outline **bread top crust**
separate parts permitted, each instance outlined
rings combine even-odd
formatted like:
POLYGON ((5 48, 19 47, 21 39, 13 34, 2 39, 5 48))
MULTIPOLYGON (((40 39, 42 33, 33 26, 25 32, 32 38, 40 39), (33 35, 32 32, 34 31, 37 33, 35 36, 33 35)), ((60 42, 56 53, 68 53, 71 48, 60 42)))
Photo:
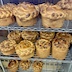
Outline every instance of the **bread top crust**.
POLYGON ((0 19, 7 18, 12 16, 12 13, 7 9, 3 7, 0 7, 0 19))
POLYGON ((57 47, 55 48, 62 50, 60 51, 64 51, 68 49, 69 48, 68 41, 65 40, 67 39, 61 38, 55 38, 52 43, 52 47, 55 46, 54 48, 57 47))
POLYGON ((16 4, 10 3, 6 3, 8 4, 4 4, 2 7, 8 10, 12 13, 13 8, 16 7, 16 4))
POLYGON ((24 40, 20 42, 17 46, 18 49, 22 51, 28 48, 34 48, 34 44, 30 41, 26 40, 24 40))
POLYGON ((42 36, 47 37, 51 37, 49 38, 54 37, 55 33, 53 32, 40 32, 41 37, 44 37, 42 36))
POLYGON ((16 44, 18 45, 14 48, 16 49, 16 53, 22 56, 25 56, 30 54, 34 52, 35 48, 34 44, 30 41, 26 40, 21 41, 19 44, 16 44))
POLYGON ((56 5, 51 5, 46 3, 45 5, 45 3, 39 6, 41 15, 44 17, 46 17, 50 19, 54 19, 53 20, 55 19, 64 18, 66 17, 66 13, 62 10, 60 6, 56 5))
POLYGON ((18 66, 18 61, 16 60, 11 60, 8 65, 8 69, 14 68, 18 66))
POLYGON ((62 38, 66 39, 70 44, 71 40, 71 34, 62 32, 58 32, 56 35, 57 38, 62 38))
POLYGON ((0 47, 1 51, 8 51, 15 48, 16 44, 15 40, 4 40, 4 41, 0 43, 0 47))
POLYGON ((62 32, 58 32, 56 35, 56 37, 64 37, 71 38, 71 35, 68 33, 62 32))
POLYGON ((32 64, 33 68, 43 69, 42 68, 44 63, 41 61, 34 61, 33 66, 32 64))
POLYGON ((37 38, 38 36, 38 32, 32 31, 23 31, 21 34, 22 38, 29 40, 33 40, 37 38))
POLYGON ((9 38, 7 39, 11 39, 15 40, 20 38, 20 32, 18 31, 13 31, 9 33, 7 37, 9 38))
POLYGON ((24 68, 22 69, 26 70, 30 67, 31 63, 31 61, 27 60, 25 61, 20 61, 20 64, 21 68, 24 68))
POLYGON ((24 21, 26 21, 36 17, 36 15, 37 17, 39 13, 39 9, 38 6, 32 4, 27 2, 24 2, 19 4, 18 3, 17 8, 16 6, 13 10, 13 14, 21 20, 24 21))
POLYGON ((67 9, 72 10, 72 0, 62 0, 58 2, 57 5, 58 5, 63 9, 67 9))
POLYGON ((48 40, 42 39, 38 39, 40 40, 37 40, 36 44, 36 48, 45 49, 46 49, 50 48, 51 44, 48 40))

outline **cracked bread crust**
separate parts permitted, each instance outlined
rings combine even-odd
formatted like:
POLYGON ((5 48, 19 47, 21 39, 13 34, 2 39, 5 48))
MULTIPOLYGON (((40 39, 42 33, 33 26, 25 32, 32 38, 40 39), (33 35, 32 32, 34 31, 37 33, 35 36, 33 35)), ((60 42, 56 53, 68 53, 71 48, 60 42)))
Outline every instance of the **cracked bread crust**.
POLYGON ((51 45, 49 41, 44 39, 41 39, 37 40, 36 44, 37 48, 44 49, 48 49, 50 46, 51 45))
POLYGON ((68 0, 64 1, 66 0, 62 0, 58 2, 57 5, 59 5, 64 11, 65 13, 66 11, 66 18, 64 19, 68 20, 72 20, 72 0, 68 0))
POLYGON ((0 47, 1 51, 8 51, 14 48, 15 48, 16 42, 13 40, 4 40, 4 41, 0 43, 0 47))
POLYGON ((41 72, 42 70, 43 64, 45 64, 41 61, 34 61, 33 66, 32 64, 34 72, 41 72))
POLYGON ((58 48, 56 49, 60 49, 62 51, 66 50, 67 47, 67 50, 69 46, 67 41, 65 39, 61 38, 55 38, 53 41, 53 45, 54 45, 58 48))
POLYGON ((0 7, 0 19, 11 17, 12 17, 12 13, 8 10, 5 8, 0 7))
POLYGON ((30 31, 23 31, 21 34, 22 38, 28 40, 33 41, 31 42, 35 42, 36 38, 38 38, 38 34, 39 36, 38 32, 30 31))
POLYGON ((21 21, 25 21, 30 20, 36 17, 37 15, 38 17, 39 12, 38 7, 34 6, 34 5, 27 2, 25 2, 18 4, 17 7, 16 6, 13 10, 13 14, 21 20, 21 21))
POLYGON ((35 48, 33 43, 32 42, 27 40, 24 40, 22 41, 17 45, 15 49, 16 49, 16 53, 20 56, 19 57, 23 58, 22 57, 30 56, 28 55, 32 54, 30 57, 27 58, 29 58, 33 56, 34 54, 31 53, 34 53, 35 48))
POLYGON ((14 53, 15 51, 16 42, 13 40, 4 40, 4 41, 0 43, 0 48, 1 52, 5 55, 10 55, 14 53))
POLYGON ((43 18, 44 17, 54 20, 55 19, 65 18, 66 17, 66 13, 62 10, 60 6, 56 5, 51 5, 47 4, 49 5, 46 4, 45 6, 45 4, 39 7, 41 8, 40 12, 43 18))
POLYGON ((20 61, 20 67, 24 70, 30 69, 29 68, 31 65, 31 61, 27 60, 25 61, 20 61))
POLYGON ((16 4, 10 3, 6 3, 8 4, 4 4, 2 7, 8 10, 12 13, 13 8, 16 7, 16 4))
POLYGON ((68 40, 70 44, 71 40, 71 35, 69 33, 59 32, 56 34, 56 38, 63 38, 67 40, 67 42, 68 40))
POLYGON ((18 44, 22 39, 20 33, 20 31, 13 31, 9 33, 8 36, 7 36, 10 41, 11 39, 16 41, 18 44))
POLYGON ((66 9, 72 10, 72 1, 68 0, 66 1, 62 1, 62 0, 58 2, 57 5, 59 5, 61 8, 66 9))
POLYGON ((40 32, 40 37, 41 39, 45 39, 49 41, 52 41, 53 37, 54 39, 55 33, 53 32, 40 32))
POLYGON ((16 72, 18 68, 18 61, 16 60, 11 60, 8 65, 8 69, 12 72, 16 72))
POLYGON ((4 6, 1 6, 0 9, 0 26, 7 26, 14 23, 15 21, 14 17, 11 11, 13 11, 8 9, 4 6))

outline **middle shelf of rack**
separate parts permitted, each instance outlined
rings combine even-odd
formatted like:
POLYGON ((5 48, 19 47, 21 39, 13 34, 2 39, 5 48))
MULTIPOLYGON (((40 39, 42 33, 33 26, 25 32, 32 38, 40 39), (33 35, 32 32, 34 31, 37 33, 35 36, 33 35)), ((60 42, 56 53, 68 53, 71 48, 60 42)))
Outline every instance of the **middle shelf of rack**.
MULTIPOLYGON (((48 62, 46 61, 51 62, 58 62, 63 63, 61 62, 66 63, 71 63, 72 62, 72 58, 71 51, 70 49, 65 59, 63 60, 58 60, 54 59, 51 55, 49 57, 45 58, 42 58, 44 59, 37 57, 35 54, 34 57, 30 58, 30 60, 35 61, 35 60, 42 61, 48 62)), ((15 53, 11 55, 3 55, 1 52, 0 54, 0 59, 6 59, 11 60, 9 59, 17 60, 21 60, 16 53, 15 53)))
POLYGON ((38 19, 37 23, 33 26, 29 27, 21 27, 16 24, 18 23, 10 24, 12 25, 2 27, 1 25, 0 30, 20 30, 23 31, 21 30, 34 31, 44 31, 57 32, 72 32, 72 21, 65 21, 62 28, 45 28, 42 26, 41 19, 38 19))

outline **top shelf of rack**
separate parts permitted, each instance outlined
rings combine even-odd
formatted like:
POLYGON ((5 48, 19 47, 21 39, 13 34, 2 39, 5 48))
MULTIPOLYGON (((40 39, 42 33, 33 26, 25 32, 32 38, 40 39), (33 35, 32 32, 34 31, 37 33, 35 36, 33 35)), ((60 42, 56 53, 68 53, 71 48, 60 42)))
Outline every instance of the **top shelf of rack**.
POLYGON ((72 32, 72 21, 65 21, 63 27, 61 28, 53 28, 55 29, 49 28, 44 28, 41 23, 41 22, 40 18, 37 23, 38 24, 33 25, 35 26, 27 27, 19 27, 17 24, 17 23, 7 26, 3 27, 0 27, 0 30, 20 30, 23 31, 21 30, 30 31, 42 31, 55 32, 72 32))

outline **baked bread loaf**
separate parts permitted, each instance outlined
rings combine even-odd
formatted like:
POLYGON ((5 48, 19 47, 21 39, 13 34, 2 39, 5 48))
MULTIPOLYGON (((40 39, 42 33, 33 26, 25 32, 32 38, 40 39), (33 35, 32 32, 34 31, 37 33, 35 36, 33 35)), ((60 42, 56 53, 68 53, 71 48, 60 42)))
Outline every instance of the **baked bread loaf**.
POLYGON ((16 43, 19 43, 22 39, 20 35, 20 31, 13 31, 9 33, 8 36, 7 36, 10 41, 11 39, 16 41, 16 43))
POLYGON ((65 58, 68 52, 69 47, 69 43, 66 39, 62 38, 55 38, 52 43, 52 54, 53 58, 60 60, 66 59, 65 58))
POLYGON ((15 52, 15 48, 16 44, 15 40, 4 40, 4 41, 0 43, 0 48, 1 52, 5 55, 10 55, 14 53, 15 52))
POLYGON ((58 5, 67 13, 66 20, 72 20, 72 0, 62 0, 58 2, 57 5, 58 5))
POLYGON ((26 60, 34 56, 35 47, 33 43, 32 42, 27 40, 24 40, 22 41, 17 45, 15 49, 16 49, 16 52, 18 55, 22 60, 26 60))
POLYGON ((45 58, 49 56, 50 54, 50 49, 51 45, 49 41, 44 39, 40 39, 36 42, 35 46, 36 44, 36 52, 37 56, 41 58, 45 58))
POLYGON ((37 17, 39 13, 38 6, 36 6, 32 4, 27 2, 25 2, 18 4, 17 7, 16 6, 13 10, 13 13, 16 18, 17 22, 19 26, 24 26, 24 27, 28 26, 32 26, 35 25, 37 21, 36 17, 37 17))
POLYGON ((49 41, 52 41, 55 35, 55 33, 53 32, 42 32, 41 30, 40 34, 40 38, 43 39, 45 39, 49 41))
POLYGON ((48 27, 53 28, 58 28, 62 27, 64 22, 64 18, 66 17, 66 13, 62 10, 60 6, 56 5, 51 5, 47 3, 45 4, 45 3, 39 6, 40 10, 40 13, 42 17, 42 25, 47 28, 50 28, 48 27))
POLYGON ((13 16, 11 12, 7 9, 3 7, 0 7, 0 26, 7 26, 13 23, 13 16))
POLYGON ((8 65, 8 70, 11 72, 17 72, 18 68, 18 61, 16 60, 11 60, 8 65))
POLYGON ((23 39, 33 41, 31 42, 35 42, 38 37, 38 32, 32 31, 22 31, 21 35, 23 39))
POLYGON ((20 68, 22 68, 24 70, 30 69, 29 68, 31 65, 31 61, 27 60, 25 61, 20 61, 20 68))
POLYGON ((59 32, 56 34, 56 38, 63 38, 67 40, 67 42, 68 40, 70 44, 71 42, 71 34, 63 32, 59 32))
POLYGON ((7 4, 2 5, 3 8, 10 11, 12 14, 12 23, 14 23, 15 22, 15 18, 12 12, 13 8, 16 7, 16 4, 11 3, 7 3, 7 4))
POLYGON ((35 72, 41 72, 42 71, 43 63, 42 61, 34 61, 33 66, 32 64, 33 70, 35 72))

